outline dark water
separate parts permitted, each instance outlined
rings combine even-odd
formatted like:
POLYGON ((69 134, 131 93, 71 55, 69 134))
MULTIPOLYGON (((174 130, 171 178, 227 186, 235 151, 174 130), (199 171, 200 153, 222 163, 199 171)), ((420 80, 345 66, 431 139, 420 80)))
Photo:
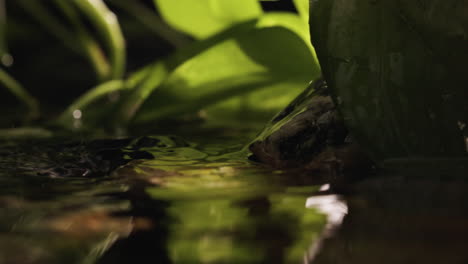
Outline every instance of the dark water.
POLYGON ((333 186, 315 180, 315 175, 271 170, 248 161, 247 152, 241 150, 247 141, 219 135, 202 140, 194 138, 182 143, 169 137, 154 137, 165 144, 141 149, 154 155, 155 159, 135 160, 120 167, 109 176, 94 178, 37 175, 16 169, 19 163, 2 157, 0 176, 0 264, 58 263, 373 263, 468 263, 468 186, 461 172, 443 172, 427 177, 423 171, 393 172, 339 188, 341 194, 334 193, 333 186))

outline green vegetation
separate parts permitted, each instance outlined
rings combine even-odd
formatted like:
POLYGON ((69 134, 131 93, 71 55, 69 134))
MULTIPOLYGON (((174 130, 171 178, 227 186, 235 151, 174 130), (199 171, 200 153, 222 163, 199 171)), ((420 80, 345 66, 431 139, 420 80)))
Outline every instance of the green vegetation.
POLYGON ((307 0, 290 1, 295 11, 263 11, 260 0, 225 1, 221 0, 197 1, 148 0, 144 1, 102 0, 4 1, 0 2, 0 93, 7 92, 25 107, 26 112, 19 112, 9 104, 4 104, 4 113, 17 116, 22 113, 22 122, 3 122, 2 127, 24 125, 35 126, 52 125, 70 130, 103 131, 107 133, 125 133, 129 129, 153 126, 159 122, 169 120, 203 120, 209 123, 237 126, 252 123, 263 124, 285 106, 321 73, 309 31, 309 8, 313 44, 317 47, 324 75, 331 88, 339 95, 341 111, 349 127, 359 142, 373 152, 374 159, 417 156, 466 156, 468 128, 464 66, 467 59, 466 26, 463 19, 464 6, 456 1, 451 6, 428 0, 433 8, 425 9, 418 4, 378 3, 357 3, 355 9, 340 1, 315 1, 311 9, 307 0), (60 96, 67 96, 51 110, 48 100, 55 96, 54 91, 60 96), (451 11, 454 15, 448 21, 443 20, 451 11), (148 49, 139 51, 140 46, 148 49))
MULTIPOLYGON (((5 13, 0 21, 0 53, 3 63, 0 73, 0 84, 7 89, 29 108, 28 117, 38 117, 38 109, 44 108, 45 102, 38 103, 31 91, 50 85, 53 80, 46 80, 35 87, 21 87, 22 79, 15 80, 5 62, 10 57, 6 44, 17 35, 22 25, 8 11, 9 6, 25 13, 43 29, 60 42, 62 46, 84 59, 95 73, 95 85, 73 100, 52 123, 67 129, 82 129, 93 130, 104 127, 109 131, 123 131, 135 124, 142 125, 160 120, 196 117, 201 109, 206 120, 232 124, 252 120, 265 122, 303 90, 308 82, 318 77, 320 72, 314 51, 309 41, 308 18, 308 0, 295 1, 297 12, 264 12, 258 0, 229 1, 213 0, 203 2, 188 0, 181 1, 155 0, 153 8, 142 1, 101 0, 71 1, 58 0, 50 1, 20 1, 10 1, 0 2, 0 13, 5 13), (126 48, 129 32, 125 30, 127 21, 120 18, 125 15, 138 25, 137 30, 146 30, 149 39, 154 33, 162 41, 169 43, 174 51, 155 58, 153 62, 140 65, 130 71, 126 70, 129 53, 134 52, 126 48)), ((71 75, 80 74, 70 67, 71 75)))

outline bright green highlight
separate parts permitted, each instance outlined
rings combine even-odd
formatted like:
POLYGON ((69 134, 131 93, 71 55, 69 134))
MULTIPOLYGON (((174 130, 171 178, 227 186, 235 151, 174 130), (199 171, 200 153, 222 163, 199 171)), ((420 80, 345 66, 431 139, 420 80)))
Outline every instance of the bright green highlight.
MULTIPOLYGON (((220 43, 200 53, 194 57, 184 62, 171 73, 166 81, 149 97, 136 117, 136 121, 141 122, 199 110, 209 105, 230 97, 262 89, 266 90, 285 83, 297 94, 306 85, 309 80, 318 74, 318 68, 311 58, 310 51, 303 41, 290 31, 279 27, 261 29, 253 28, 247 31, 243 31, 220 43), (291 47, 285 51, 284 47, 291 47)), ((277 110, 285 105, 278 105, 277 110)))
POLYGON ((208 37, 228 28, 237 23, 250 20, 261 15, 262 11, 257 0, 238 0, 234 1, 218 0, 165 0, 154 0, 159 11, 166 22, 175 28, 193 36, 198 39, 202 39, 208 37))
POLYGON ((75 4, 81 9, 84 14, 88 16, 91 21, 97 29, 99 33, 103 36, 111 65, 111 70, 110 79, 118 79, 122 78, 125 70, 126 57, 125 46, 125 41, 121 31, 117 16, 107 8, 103 1, 99 0, 74 0, 75 4))

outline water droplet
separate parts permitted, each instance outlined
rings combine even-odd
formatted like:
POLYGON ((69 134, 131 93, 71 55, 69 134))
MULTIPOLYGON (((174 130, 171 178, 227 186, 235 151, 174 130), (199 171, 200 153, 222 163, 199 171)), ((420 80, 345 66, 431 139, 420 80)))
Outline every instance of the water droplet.
POLYGON ((325 184, 321 186, 319 190, 320 191, 326 191, 330 190, 330 184, 325 184))
POLYGON ((1 58, 1 62, 5 67, 9 67, 13 65, 14 61, 13 57, 9 54, 4 54, 1 58))
POLYGON ((82 117, 82 111, 78 109, 74 110, 72 114, 74 119, 81 119, 82 117))

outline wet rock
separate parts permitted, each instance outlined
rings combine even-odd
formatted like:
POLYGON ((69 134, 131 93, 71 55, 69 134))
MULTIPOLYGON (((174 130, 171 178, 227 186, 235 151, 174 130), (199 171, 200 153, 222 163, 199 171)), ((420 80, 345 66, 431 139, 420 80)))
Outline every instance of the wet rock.
POLYGON ((372 163, 366 155, 353 140, 346 127, 330 95, 325 81, 319 80, 312 84, 289 105, 277 115, 249 147, 253 154, 251 160, 265 163, 276 168, 296 168, 300 167, 306 170, 339 173, 349 171, 368 169, 372 163))

